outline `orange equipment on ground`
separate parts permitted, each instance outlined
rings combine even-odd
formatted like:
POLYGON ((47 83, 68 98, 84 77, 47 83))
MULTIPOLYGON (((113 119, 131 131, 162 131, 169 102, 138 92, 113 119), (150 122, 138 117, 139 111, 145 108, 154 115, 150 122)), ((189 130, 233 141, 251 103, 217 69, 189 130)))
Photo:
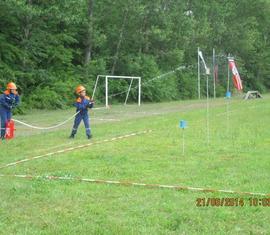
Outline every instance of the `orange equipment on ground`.
POLYGON ((15 124, 13 120, 9 120, 11 121, 7 121, 6 126, 6 131, 5 138, 8 139, 12 139, 14 138, 15 130, 15 124))

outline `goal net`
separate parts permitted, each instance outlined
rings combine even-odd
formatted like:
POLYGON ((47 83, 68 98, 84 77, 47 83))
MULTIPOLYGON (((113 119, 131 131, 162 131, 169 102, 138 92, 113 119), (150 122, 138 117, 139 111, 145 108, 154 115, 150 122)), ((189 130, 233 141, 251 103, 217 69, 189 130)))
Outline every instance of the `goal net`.
POLYGON ((98 75, 96 80, 92 96, 93 99, 100 79, 104 79, 105 81, 105 105, 107 109, 109 106, 109 98, 112 97, 122 94, 126 93, 126 96, 124 104, 126 105, 128 100, 131 88, 134 80, 137 82, 137 86, 132 88, 133 89, 135 89, 135 87, 138 91, 138 95, 137 99, 138 105, 139 107, 141 104, 141 77, 129 76, 122 76, 104 75, 98 75), (109 94, 109 86, 110 82, 109 81, 115 80, 118 79, 124 79, 129 81, 129 84, 128 89, 122 92, 120 92, 116 94, 109 94))

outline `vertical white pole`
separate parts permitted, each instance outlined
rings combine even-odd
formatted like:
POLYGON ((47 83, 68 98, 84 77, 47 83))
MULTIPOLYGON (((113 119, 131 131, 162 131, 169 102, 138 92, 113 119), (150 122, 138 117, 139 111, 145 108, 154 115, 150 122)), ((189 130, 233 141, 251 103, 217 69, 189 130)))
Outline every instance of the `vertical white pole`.
POLYGON ((138 80, 139 84, 139 88, 138 86, 139 89, 138 94, 138 106, 142 105, 141 104, 141 77, 139 77, 139 82, 138 80))
POLYGON ((207 95, 207 144, 209 145, 210 140, 210 136, 209 123, 209 75, 206 75, 207 79, 206 78, 207 93, 206 91, 207 95))
POLYGON ((198 99, 200 99, 200 63, 199 50, 200 50, 198 46, 198 52, 197 50, 198 58, 198 99))
POLYGON ((184 127, 182 130, 182 155, 186 154, 185 153, 185 143, 184 136, 185 138, 184 131, 184 127))
POLYGON ((227 135, 229 138, 229 126, 230 128, 229 123, 229 110, 230 98, 228 97, 225 98, 227 99, 226 106, 226 119, 227 129, 226 127, 227 131, 227 135))
MULTIPOLYGON (((229 132, 229 109, 230 101, 230 97, 227 97, 226 108, 226 113, 227 129, 226 127, 227 131, 227 135, 229 139, 230 130, 229 132)), ((231 91, 230 90, 230 70, 229 63, 230 53, 228 56, 228 61, 227 59, 228 66, 227 81, 227 92, 231 91)))
POLYGON ((230 90, 230 72, 229 61, 230 55, 229 53, 227 61, 228 65, 227 81, 227 92, 231 91, 230 90))
POLYGON ((133 81, 134 78, 132 78, 130 83, 128 91, 126 97, 124 105, 126 105, 129 95, 130 91, 133 81))
POLYGON ((106 108, 108 108, 108 78, 106 75, 105 80, 105 90, 106 104, 106 108))
POLYGON ((216 97, 216 88, 215 73, 215 65, 216 67, 215 62, 215 50, 213 47, 213 82, 214 96, 214 100, 216 97))

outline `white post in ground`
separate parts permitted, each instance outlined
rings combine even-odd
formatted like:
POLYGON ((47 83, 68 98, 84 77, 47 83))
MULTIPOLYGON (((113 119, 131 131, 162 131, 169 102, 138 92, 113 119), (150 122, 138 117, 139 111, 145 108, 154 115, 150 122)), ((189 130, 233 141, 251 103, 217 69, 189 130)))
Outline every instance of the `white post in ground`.
POLYGON ((184 157, 185 151, 185 139, 184 141, 185 136, 184 131, 187 126, 187 124, 185 120, 180 120, 179 126, 182 130, 182 154, 184 157))
POLYGON ((216 97, 216 88, 215 73, 215 50, 213 47, 213 86, 214 92, 213 96, 214 94, 214 100, 216 97))
POLYGON ((198 99, 200 99, 200 60, 199 53, 200 49, 199 46, 197 51, 198 57, 198 99))
POLYGON ((229 108, 231 95, 229 91, 226 93, 226 100, 227 98, 226 105, 226 124, 228 125, 226 125, 228 140, 229 138, 230 127, 229 122, 229 108))
POLYGON ((228 56, 228 61, 227 59, 228 65, 227 81, 227 85, 226 100, 227 98, 226 105, 226 114, 227 134, 229 140, 230 127, 229 116, 230 97, 231 99, 230 86, 230 68, 229 64, 230 54, 228 56))
POLYGON ((138 93, 138 104, 140 107, 141 103, 141 77, 139 77, 138 83, 139 81, 139 85, 138 90, 139 88, 138 93))
POLYGON ((185 153, 185 139, 184 130, 183 128, 182 135, 182 154, 184 157, 185 153))
POLYGON ((108 76, 106 76, 105 79, 105 92, 106 104, 106 108, 108 108, 109 107, 108 102, 108 76))
POLYGON ((230 54, 229 54, 227 59, 228 65, 227 81, 227 92, 229 92, 230 88, 230 77, 229 79, 230 75, 230 69, 229 64, 230 54))
POLYGON ((209 120, 209 73, 207 70, 206 76, 206 80, 207 92, 206 90, 207 96, 207 119, 206 117, 207 121, 207 143, 209 146, 210 139, 209 120))

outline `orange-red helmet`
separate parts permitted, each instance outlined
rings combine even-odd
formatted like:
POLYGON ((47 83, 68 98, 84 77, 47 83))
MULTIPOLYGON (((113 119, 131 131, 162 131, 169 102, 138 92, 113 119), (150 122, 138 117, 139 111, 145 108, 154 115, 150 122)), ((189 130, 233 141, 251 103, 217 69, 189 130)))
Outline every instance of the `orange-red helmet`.
POLYGON ((80 85, 76 88, 76 94, 78 94, 78 96, 81 92, 86 90, 86 88, 84 86, 80 85))
POLYGON ((15 84, 16 83, 10 82, 7 84, 7 90, 17 90, 17 88, 15 84))

